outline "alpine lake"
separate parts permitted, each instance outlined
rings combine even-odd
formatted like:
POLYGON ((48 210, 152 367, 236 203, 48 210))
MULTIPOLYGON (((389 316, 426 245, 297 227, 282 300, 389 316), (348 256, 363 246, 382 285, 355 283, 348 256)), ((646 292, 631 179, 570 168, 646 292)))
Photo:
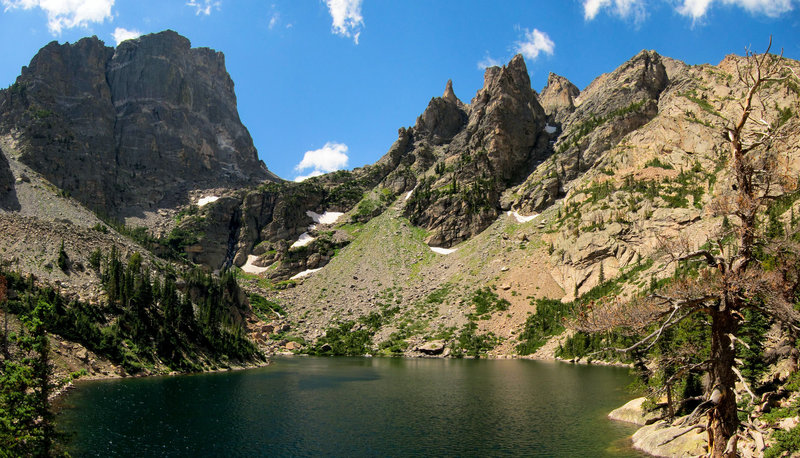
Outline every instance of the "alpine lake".
POLYGON ((630 447, 630 437, 636 427, 606 419, 607 414, 633 397, 625 388, 633 381, 627 369, 525 360, 279 357, 263 368, 218 373, 78 382, 77 387, 59 400, 58 429, 69 435, 69 452, 74 456, 515 456, 575 457, 644 456, 630 447))

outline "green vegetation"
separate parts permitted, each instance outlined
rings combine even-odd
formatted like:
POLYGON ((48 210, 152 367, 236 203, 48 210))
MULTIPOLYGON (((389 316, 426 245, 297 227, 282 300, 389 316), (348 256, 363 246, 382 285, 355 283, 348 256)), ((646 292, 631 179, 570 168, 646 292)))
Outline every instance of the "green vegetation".
POLYGON ((281 317, 286 316, 286 312, 277 302, 269 300, 258 294, 254 293, 249 296, 250 301, 250 305, 255 314, 261 319, 265 321, 270 321, 276 317, 280 318, 281 317))
MULTIPOLYGON (((139 226, 135 227, 131 227, 110 217, 98 214, 98 217, 102 219, 108 227, 112 227, 115 231, 124 236, 129 238, 143 247, 165 259, 170 260, 179 261, 186 260, 186 256, 185 248, 198 243, 202 235, 179 226, 174 228, 166 238, 157 238, 151 235, 146 227, 139 226)), ((92 228, 103 233, 107 233, 108 229, 99 223, 92 228)))
MULTIPOLYGON (((57 438, 55 431, 48 398, 55 387, 51 381, 52 370, 50 362, 49 342, 46 334, 48 330, 42 318, 51 304, 42 301, 37 303, 29 313, 21 317, 21 327, 18 333, 3 334, 2 357, 0 361, 0 456, 50 456, 54 454, 54 443, 57 438)), ((0 275, 0 304, 6 301, 6 278, 0 275)))
POLYGON ((428 295, 425 302, 432 304, 442 304, 450 293, 453 286, 447 283, 428 295))
POLYGON ((696 91, 697 90, 693 89, 684 93, 680 93, 679 95, 684 97, 698 105, 701 109, 717 117, 722 118, 722 115, 717 111, 714 108, 706 99, 702 98, 704 96, 698 96, 696 91))
POLYGON ((65 273, 69 270, 69 258, 65 250, 64 245, 64 241, 62 240, 59 250, 57 262, 58 267, 65 273))
POLYGON ((154 278, 137 252, 125 263, 121 262, 117 250, 113 249, 103 260, 101 270, 102 283, 107 297, 107 303, 94 305, 74 300, 68 301, 51 288, 38 286, 33 275, 23 279, 19 274, 5 272, 10 290, 16 292, 17 299, 7 301, 9 310, 24 320, 36 313, 48 331, 78 343, 120 365, 129 373, 158 370, 156 366, 163 364, 166 370, 196 371, 208 366, 226 365, 229 359, 244 362, 258 360, 263 356, 246 337, 242 326, 234 317, 243 313, 248 304, 240 302, 240 291, 232 274, 227 271, 217 278, 197 270, 192 270, 180 275, 183 285, 181 294, 178 289, 175 273, 167 273, 154 278))
POLYGON ((774 432, 773 438, 776 442, 775 444, 764 451, 764 458, 774 458, 784 456, 784 452, 787 452, 792 456, 791 454, 800 450, 800 426, 796 426, 788 431, 779 429, 774 432))
POLYGON ((475 312, 470 317, 470 319, 478 320, 483 319, 489 319, 491 314, 497 311, 503 311, 507 310, 510 304, 507 300, 501 298, 493 291, 488 286, 475 291, 470 299, 470 303, 474 308, 475 312))
POLYGON ((493 333, 481 334, 477 334, 477 323, 470 321, 462 327, 462 328, 454 342, 451 343, 452 356, 458 358, 466 356, 475 358, 479 358, 497 346, 500 341, 493 333))
POLYGON ((336 324, 328 328, 324 336, 318 339, 314 346, 309 350, 309 354, 324 356, 360 356, 368 353, 372 345, 372 337, 377 329, 369 326, 360 325, 356 327, 356 321, 344 321, 336 324))
POLYGON ((572 303, 566 304, 558 300, 544 299, 531 299, 531 305, 536 305, 536 312, 528 316, 522 331, 519 336, 516 348, 517 353, 521 355, 528 355, 537 351, 541 346, 545 344, 550 337, 562 333, 565 329, 563 323, 567 316, 571 316, 573 307, 572 303))
POLYGON ((645 167, 655 167, 670 170, 675 168, 671 165, 672 164, 661 162, 658 158, 654 158, 649 161, 645 163, 645 167))
POLYGON ((100 270, 102 259, 102 253, 99 248, 94 250, 90 253, 89 260, 90 265, 95 271, 99 272, 100 270))
POLYGON ((368 221, 381 212, 381 205, 376 201, 368 198, 364 198, 359 203, 351 218, 353 222, 359 223, 363 223, 368 221))
POLYGON ((453 356, 458 357, 468 356, 478 358, 494 348, 500 343, 500 339, 490 332, 485 334, 477 334, 477 325, 473 320, 464 325, 455 342, 451 347, 453 356))

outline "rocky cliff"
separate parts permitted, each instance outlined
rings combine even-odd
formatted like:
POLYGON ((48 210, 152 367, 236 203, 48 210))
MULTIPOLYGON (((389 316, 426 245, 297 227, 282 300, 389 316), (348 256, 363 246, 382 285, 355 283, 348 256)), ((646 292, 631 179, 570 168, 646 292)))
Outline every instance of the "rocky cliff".
POLYGON ((449 82, 443 97, 433 100, 415 125, 397 142, 419 156, 430 155, 436 160, 430 169, 424 171, 409 198, 405 211, 412 222, 433 232, 427 240, 433 245, 447 247, 468 239, 486 228, 501 212, 500 195, 507 188, 523 179, 534 168, 536 163, 549 155, 548 135, 545 131, 545 114, 530 86, 530 80, 522 55, 517 55, 504 67, 491 67, 486 70, 483 85, 469 105, 465 106, 455 96, 449 82), (447 120, 439 123, 448 126, 447 135, 436 137, 437 141, 431 141, 427 119, 447 120))
POLYGON ((237 187, 277 179, 258 158, 249 133, 239 120, 233 83, 226 71, 223 54, 206 48, 191 48, 189 41, 171 30, 122 42, 116 49, 108 47, 95 37, 83 39, 73 44, 50 43, 36 55, 11 87, 0 92, 0 134, 10 139, 23 162, 92 209, 119 218, 138 216, 145 212, 187 203, 189 190, 219 187, 237 187))

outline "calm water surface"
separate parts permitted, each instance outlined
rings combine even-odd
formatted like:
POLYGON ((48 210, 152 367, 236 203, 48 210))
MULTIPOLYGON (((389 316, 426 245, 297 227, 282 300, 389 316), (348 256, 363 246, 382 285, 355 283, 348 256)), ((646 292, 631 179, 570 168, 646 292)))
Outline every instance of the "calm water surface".
POLYGON ((80 383, 66 398, 57 422, 61 430, 72 433, 72 456, 496 456, 562 456, 566 457, 641 456, 629 448, 628 437, 635 428, 605 419, 608 412, 631 398, 624 388, 631 380, 626 369, 581 366, 522 360, 455 360, 367 358, 297 358, 276 358, 270 367, 237 372, 80 383))

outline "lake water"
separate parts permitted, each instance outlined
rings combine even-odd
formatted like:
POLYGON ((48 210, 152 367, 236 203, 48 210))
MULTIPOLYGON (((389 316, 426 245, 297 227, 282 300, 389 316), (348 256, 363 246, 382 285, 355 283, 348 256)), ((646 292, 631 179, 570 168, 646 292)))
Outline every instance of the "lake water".
POLYGON ((295 358, 276 358, 270 367, 236 372, 89 382, 82 383, 65 397, 58 419, 59 429, 73 434, 70 452, 76 456, 524 456, 596 457, 601 456, 643 456, 629 448, 629 436, 636 428, 606 419, 607 413, 632 398, 624 388, 632 381, 626 369, 521 360, 460 360, 377 358, 295 358))

